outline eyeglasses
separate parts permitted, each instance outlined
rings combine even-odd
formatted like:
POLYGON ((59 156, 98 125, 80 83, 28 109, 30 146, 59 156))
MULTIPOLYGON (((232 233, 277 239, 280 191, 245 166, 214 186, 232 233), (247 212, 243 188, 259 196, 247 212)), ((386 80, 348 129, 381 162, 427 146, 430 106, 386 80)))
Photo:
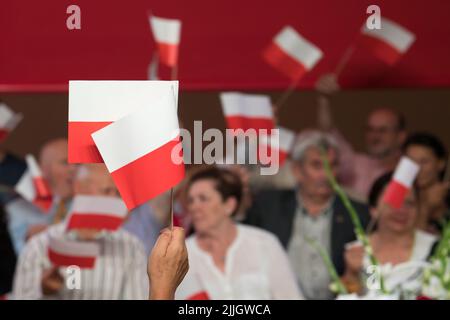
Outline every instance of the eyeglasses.
POLYGON ((400 132, 399 131, 397 127, 372 127, 368 126, 366 127, 366 131, 367 133, 380 134, 387 134, 400 132))

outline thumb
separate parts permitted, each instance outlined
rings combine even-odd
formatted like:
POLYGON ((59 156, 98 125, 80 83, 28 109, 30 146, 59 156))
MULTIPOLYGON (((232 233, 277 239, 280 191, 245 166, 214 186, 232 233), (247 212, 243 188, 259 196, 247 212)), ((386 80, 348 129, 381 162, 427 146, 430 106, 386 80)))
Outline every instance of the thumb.
POLYGON ((185 230, 181 227, 174 227, 172 233, 172 239, 170 245, 170 246, 174 245, 176 246, 183 245, 185 240, 185 230))
POLYGON ((158 237, 156 242, 152 251, 152 255, 153 254, 160 256, 164 256, 166 254, 168 246, 169 246, 172 236, 171 232, 168 230, 164 230, 158 237))

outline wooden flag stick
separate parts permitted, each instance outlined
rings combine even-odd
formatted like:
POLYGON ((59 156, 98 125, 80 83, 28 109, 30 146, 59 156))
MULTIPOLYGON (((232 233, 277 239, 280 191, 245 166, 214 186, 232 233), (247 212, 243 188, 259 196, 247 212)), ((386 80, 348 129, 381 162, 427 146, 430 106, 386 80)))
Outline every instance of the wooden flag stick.
POLYGON ((170 217, 171 221, 170 230, 173 230, 174 225, 173 208, 173 193, 174 191, 172 186, 170 193, 170 217))
POLYGON ((275 110, 277 114, 281 108, 292 94, 295 90, 296 87, 298 83, 298 80, 294 81, 290 84, 290 85, 283 93, 278 99, 275 104, 275 110))
MULTIPOLYGON (((171 226, 171 230, 173 230, 174 224, 173 207, 174 189, 172 186, 170 194, 170 208, 171 226)), ((178 75, 178 65, 176 65, 172 68, 171 73, 171 80, 176 80, 178 75)))
POLYGON ((159 72, 159 55, 157 50, 155 50, 153 54, 152 59, 150 63, 148 75, 149 80, 158 80, 159 78, 158 74, 159 72))
POLYGON ((348 47, 344 53, 344 54, 340 60, 335 70, 336 77, 338 77, 342 72, 348 63, 355 49, 354 45, 348 47))

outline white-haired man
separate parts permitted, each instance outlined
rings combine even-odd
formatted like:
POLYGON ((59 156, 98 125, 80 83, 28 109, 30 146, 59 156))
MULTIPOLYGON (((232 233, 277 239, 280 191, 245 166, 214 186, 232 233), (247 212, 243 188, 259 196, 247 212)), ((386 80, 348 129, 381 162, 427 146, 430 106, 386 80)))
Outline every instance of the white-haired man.
MULTIPOLYGON (((329 288, 331 279, 320 255, 315 248, 308 243, 308 239, 314 240, 329 253, 338 273, 342 273, 344 269, 344 252, 345 244, 355 238, 352 222, 343 204, 335 194, 327 178, 322 157, 322 149, 325 152, 333 172, 336 176, 338 164, 338 151, 335 143, 330 136, 317 132, 311 132, 304 138, 297 141, 292 153, 292 172, 297 184, 297 188, 293 190, 272 190, 261 192, 255 199, 252 207, 248 212, 246 222, 273 232, 287 249, 291 263, 305 297, 309 299, 328 299, 334 297, 329 288)), ((369 216, 366 207, 360 204, 354 203, 364 226, 368 223, 369 216)))
MULTIPOLYGON (((50 237, 70 237, 65 231, 64 221, 51 226, 28 241, 19 258, 13 288, 13 299, 106 299, 110 300, 119 299, 147 299, 149 291, 146 272, 147 263, 144 247, 138 239, 127 231, 121 229, 115 232, 101 232, 97 230, 80 230, 74 234, 77 241, 97 241, 101 247, 101 254, 97 257, 94 269, 81 269, 80 276, 81 284, 79 289, 71 289, 66 286, 67 268, 58 268, 51 265, 47 255, 47 251, 50 237)), ((118 192, 110 175, 103 164, 81 165, 74 181, 74 193, 79 194, 105 196, 118 196, 118 192)))

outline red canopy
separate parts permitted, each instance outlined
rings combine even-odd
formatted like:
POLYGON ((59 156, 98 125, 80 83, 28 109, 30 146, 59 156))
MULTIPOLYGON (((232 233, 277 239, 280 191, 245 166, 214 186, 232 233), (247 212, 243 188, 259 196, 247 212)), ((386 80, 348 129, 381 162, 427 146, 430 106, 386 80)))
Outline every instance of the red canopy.
MULTIPOLYGON (((367 0, 326 1, 322 0, 282 0, 272 1, 250 0, 241 1, 219 0, 170 0, 158 1, 62 0, 28 1, 3 0, 0 15, 0 31, 2 47, 0 51, 0 92, 65 91, 69 79, 146 79, 148 66, 154 45, 147 18, 149 11, 159 16, 181 19, 183 23, 180 53, 179 77, 182 89, 193 90, 215 89, 222 90, 280 89, 289 86, 289 80, 266 64, 261 57, 261 52, 284 25, 292 25, 304 36, 323 50, 324 58, 299 84, 299 88, 311 88, 319 75, 334 70, 345 51, 355 40, 367 16, 366 8, 375 1, 367 0), (75 3, 81 7, 81 30, 67 30, 66 25, 66 7, 75 3)), ((374 86, 381 87, 441 87, 450 85, 450 0, 387 1, 378 0, 382 15, 396 21, 416 34, 417 40, 398 64, 389 68, 374 57, 361 50, 355 51, 341 77, 341 82, 348 87, 374 86)), ((161 70, 165 76, 168 70, 161 70)))

